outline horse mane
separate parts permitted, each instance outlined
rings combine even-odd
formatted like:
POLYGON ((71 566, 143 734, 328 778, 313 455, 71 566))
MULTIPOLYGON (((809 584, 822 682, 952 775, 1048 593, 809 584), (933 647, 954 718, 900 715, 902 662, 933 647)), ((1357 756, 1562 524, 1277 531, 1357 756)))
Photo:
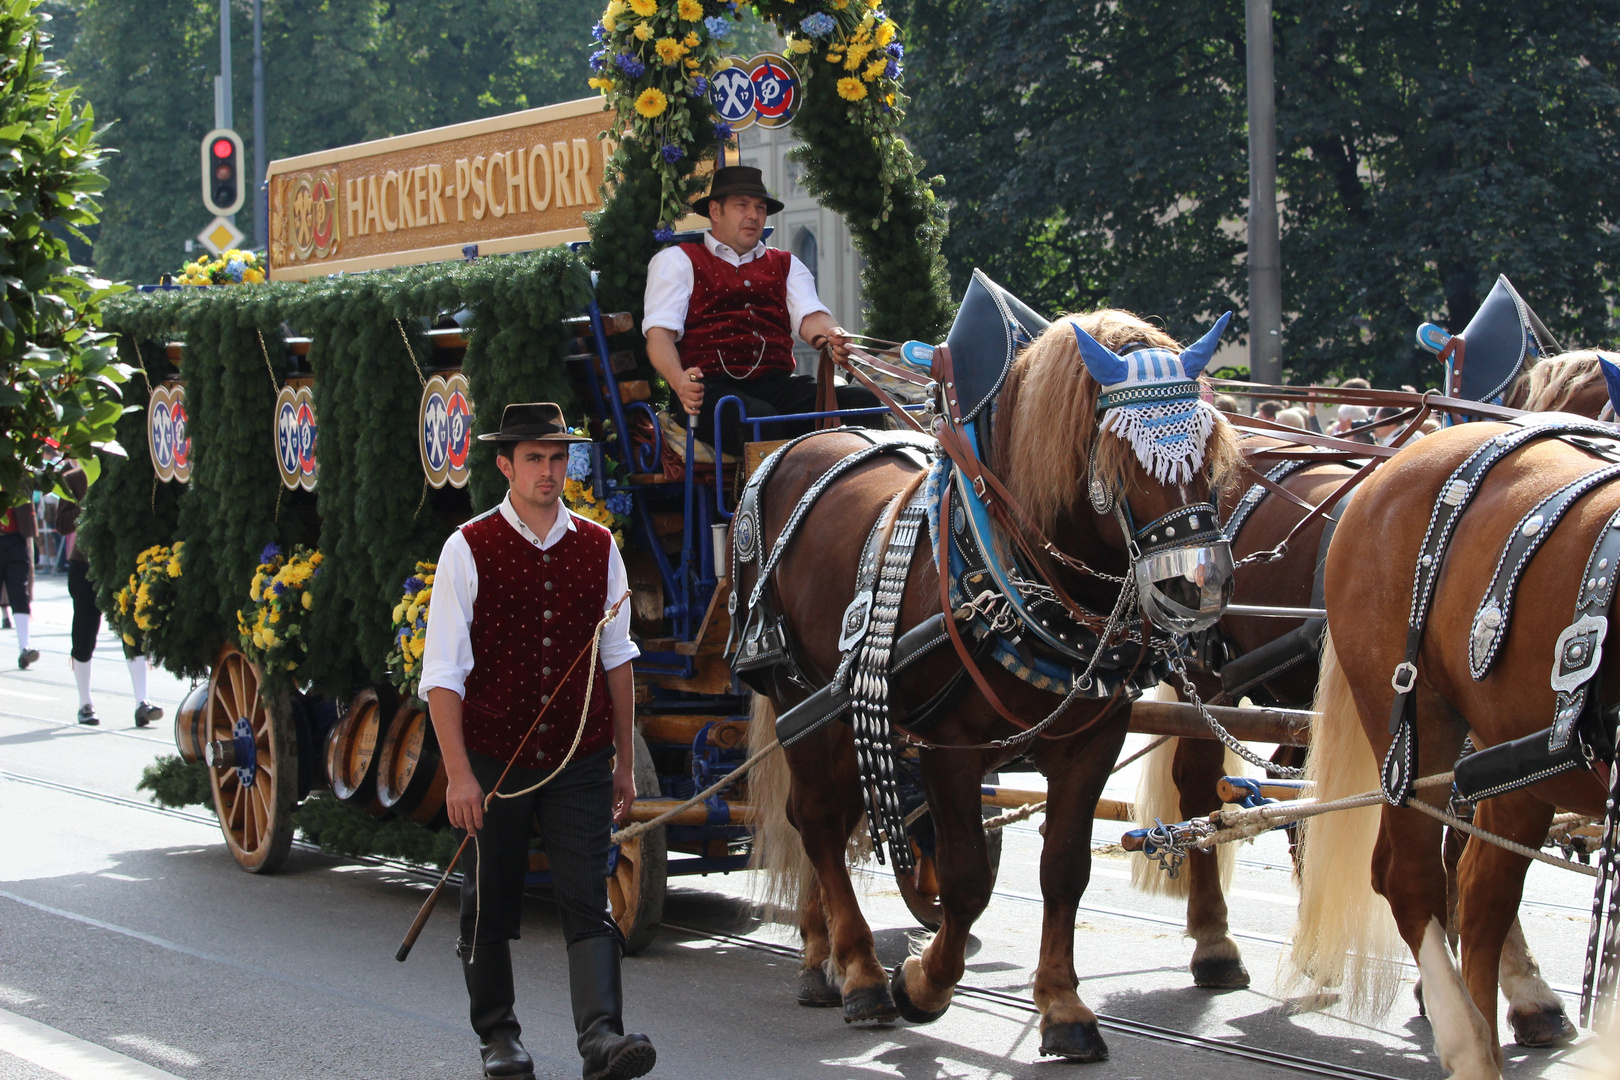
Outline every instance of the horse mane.
MULTIPOLYGON (((1105 475, 1131 475, 1123 468, 1132 450, 1111 433, 1097 441, 1096 402, 1101 388, 1085 368, 1070 321, 1077 323, 1097 341, 1117 353, 1135 342, 1179 352, 1182 346, 1167 333, 1126 310, 1104 309, 1057 319, 1016 358, 998 402, 994 439, 995 460, 1011 493, 1027 509, 1042 532, 1049 532, 1084 496, 1091 445, 1096 440, 1099 470, 1105 475)), ((1217 490, 1235 481, 1240 457, 1233 428, 1223 421, 1216 425, 1206 449, 1206 464, 1213 464, 1217 490)))
POLYGON ((1523 404, 1516 407, 1533 412, 1563 411, 1575 396, 1590 383, 1603 379, 1596 351, 1578 349, 1538 361, 1517 379, 1505 399, 1510 401, 1522 398, 1523 404))

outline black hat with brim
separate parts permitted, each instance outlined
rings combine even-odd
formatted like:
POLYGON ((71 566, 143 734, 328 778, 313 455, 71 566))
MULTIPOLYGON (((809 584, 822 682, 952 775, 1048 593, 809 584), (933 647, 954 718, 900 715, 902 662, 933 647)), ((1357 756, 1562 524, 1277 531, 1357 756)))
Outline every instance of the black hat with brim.
POLYGON ((504 409, 500 428, 496 431, 479 435, 478 439, 485 442, 514 443, 529 441, 590 442, 591 438, 571 432, 565 421, 560 407, 553 402, 509 404, 504 409))
POLYGON ((758 197, 766 202, 768 214, 773 215, 783 211, 784 204, 770 195, 763 182, 761 169, 745 166, 728 166, 717 170, 714 174, 709 192, 699 197, 693 204, 694 212, 709 218, 709 202, 713 199, 724 199, 729 196, 742 195, 758 197))

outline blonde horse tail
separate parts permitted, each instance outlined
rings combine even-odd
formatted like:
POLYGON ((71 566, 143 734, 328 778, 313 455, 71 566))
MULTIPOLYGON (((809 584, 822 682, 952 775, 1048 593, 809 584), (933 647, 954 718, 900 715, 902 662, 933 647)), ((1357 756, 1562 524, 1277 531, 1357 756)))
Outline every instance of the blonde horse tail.
MULTIPOLYGON (((1148 754, 1142 761, 1142 768, 1133 805, 1137 828, 1151 828, 1159 821, 1170 823, 1182 820, 1181 793, 1174 779, 1174 759, 1181 741, 1173 737, 1148 754)), ((1190 876, 1183 872, 1173 879, 1155 863, 1145 858, 1134 858, 1130 862, 1133 887, 1147 894, 1186 899, 1190 893, 1190 876)), ((1234 871, 1236 851, 1234 845, 1220 845, 1215 852, 1222 892, 1229 890, 1234 871)), ((1224 752, 1223 775, 1243 775, 1244 763, 1229 749, 1224 752)), ((1180 699, 1169 683, 1161 683, 1155 692, 1154 700, 1175 701, 1180 699)))
MULTIPOLYGON (((754 899, 765 908, 764 919, 796 926, 814 880, 813 871, 797 829, 788 821, 787 806, 792 776, 784 753, 776 752, 760 760, 748 774, 749 798, 756 816, 749 868, 764 872, 749 875, 754 899)), ((754 694, 749 735, 750 748, 767 746, 776 739, 776 714, 769 697, 754 694)))
MULTIPOLYGON (((1381 821, 1381 803, 1356 809, 1335 811, 1302 820, 1299 827, 1302 848, 1301 897, 1291 957, 1296 972, 1290 981, 1317 994, 1332 986, 1353 1018, 1381 1016, 1392 1003, 1400 982, 1399 959, 1405 951, 1387 903, 1373 892, 1371 872, 1373 852, 1381 821)), ((1339 664, 1330 633, 1324 639, 1315 709, 1320 714, 1313 725, 1306 767, 1316 801, 1327 802, 1378 789, 1380 782, 1378 765, 1364 731, 1351 688, 1339 664)))

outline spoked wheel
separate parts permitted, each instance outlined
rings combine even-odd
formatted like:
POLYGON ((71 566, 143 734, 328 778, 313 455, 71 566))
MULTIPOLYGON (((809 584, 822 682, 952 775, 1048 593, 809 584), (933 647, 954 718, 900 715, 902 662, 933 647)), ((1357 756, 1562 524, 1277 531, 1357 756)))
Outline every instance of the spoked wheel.
MULTIPOLYGON (((932 829, 931 815, 925 813, 912 827, 913 837, 911 844, 915 865, 914 870, 906 874, 896 873, 896 883, 907 908, 923 927, 931 931, 938 930, 942 919, 936 863, 934 857, 924 853, 914 837, 918 828, 932 829)), ((1002 832, 998 830, 986 835, 986 850, 990 867, 992 888, 997 878, 1002 847, 1002 832)), ((982 813, 985 818, 996 816, 1000 811, 994 808, 985 808, 982 813)), ((997 774, 991 773, 985 779, 984 783, 993 784, 999 780, 997 774)))
POLYGON ((297 799, 296 739, 290 716, 282 709, 274 708, 264 691, 261 670, 232 643, 221 648, 209 684, 206 720, 208 736, 204 757, 208 764, 216 811, 228 846, 242 869, 257 873, 274 871, 289 854, 293 833, 291 815, 297 799))
MULTIPOLYGON (((659 827, 619 846, 612 874, 607 881, 612 914, 624 937, 626 954, 636 954, 651 942, 662 919, 667 869, 667 843, 664 827, 659 827)), ((635 778, 637 798, 655 798, 661 795, 656 769, 641 733, 635 733, 636 758, 635 778)))

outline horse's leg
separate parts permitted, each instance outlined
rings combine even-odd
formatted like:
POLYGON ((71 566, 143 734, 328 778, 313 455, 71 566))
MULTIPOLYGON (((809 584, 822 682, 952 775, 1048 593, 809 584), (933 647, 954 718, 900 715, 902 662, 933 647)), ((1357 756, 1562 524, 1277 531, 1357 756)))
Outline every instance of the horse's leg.
POLYGON ((805 891, 800 920, 802 944, 801 965, 797 1000, 800 1005, 811 1007, 833 1007, 842 1005, 842 995, 829 979, 826 970, 831 953, 831 942, 826 911, 822 898, 819 882, 813 878, 801 886, 805 891))
POLYGON ((1576 1038, 1577 1032, 1566 1016, 1562 1000, 1543 979, 1537 962, 1530 952, 1519 920, 1515 918, 1504 940, 1499 975, 1502 990, 1509 1003, 1507 1016, 1517 1044, 1529 1047, 1548 1047, 1566 1044, 1576 1038))
MULTIPOLYGON (((1502 946, 1516 919, 1529 859, 1477 838, 1468 844, 1459 865, 1459 922, 1461 933, 1462 975, 1475 1005, 1488 1025, 1497 1066, 1501 1065, 1501 1052, 1497 1037, 1498 975, 1502 961, 1502 946)), ((1480 802, 1474 820, 1481 829, 1533 847, 1545 838, 1553 809, 1521 790, 1480 802)))
POLYGON ((981 813, 980 785, 983 769, 976 753, 924 751, 922 763, 923 782, 936 832, 936 862, 941 913, 941 926, 919 956, 910 957, 895 969, 890 988, 902 1018, 915 1023, 928 1023, 942 1016, 951 1002, 954 987, 963 974, 967 941, 972 925, 990 901, 992 882, 981 813))
MULTIPOLYGON (((1188 877, 1187 935, 1196 942, 1190 966, 1196 987, 1232 989, 1246 988, 1251 981, 1236 943, 1229 934, 1227 905, 1223 893, 1218 855, 1200 852, 1190 856, 1183 865, 1188 877)), ((1182 738, 1178 740, 1173 767, 1174 782, 1180 794, 1181 820, 1206 816, 1221 807, 1216 786, 1225 769, 1225 749, 1219 742, 1209 739, 1182 738)))
POLYGON ((873 936, 861 913, 846 865, 847 840, 859 815, 859 797, 854 777, 853 749, 848 727, 831 725, 823 735, 806 739, 789 752, 794 778, 789 804, 790 818, 800 833, 819 886, 817 893, 828 933, 828 956, 823 966, 830 984, 840 992, 845 1023, 888 1023, 898 1015, 887 985, 887 973, 877 959, 873 936), (805 783, 803 777, 816 777, 816 783, 805 783))
POLYGON ((1125 721, 1105 725, 1078 746, 1068 745, 1041 763, 1048 779, 1048 801, 1041 864, 1043 907, 1041 951, 1033 986, 1034 1002, 1041 1013, 1041 1053, 1083 1062, 1105 1061, 1108 1053, 1094 1014, 1079 997, 1074 960, 1074 933, 1078 903, 1088 884, 1091 865, 1090 842, 1096 806, 1112 765, 1116 761, 1128 727, 1125 721))

